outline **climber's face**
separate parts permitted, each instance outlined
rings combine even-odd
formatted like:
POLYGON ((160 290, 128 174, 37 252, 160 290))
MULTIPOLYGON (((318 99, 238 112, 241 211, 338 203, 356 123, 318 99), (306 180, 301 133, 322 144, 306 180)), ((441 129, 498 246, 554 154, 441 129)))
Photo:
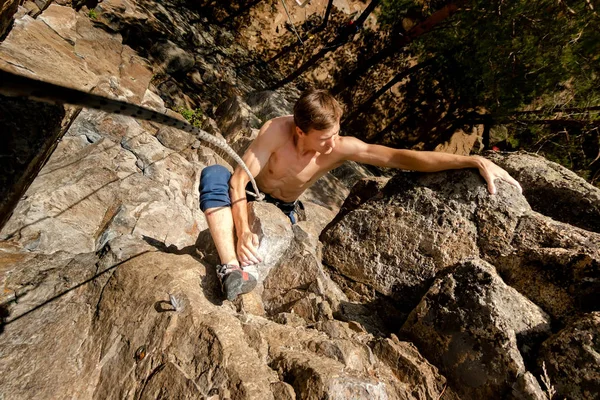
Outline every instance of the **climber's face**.
POLYGON ((322 154, 330 154, 333 150, 339 137, 340 126, 339 121, 331 128, 323 130, 310 129, 307 135, 303 133, 304 139, 305 149, 313 150, 322 154))

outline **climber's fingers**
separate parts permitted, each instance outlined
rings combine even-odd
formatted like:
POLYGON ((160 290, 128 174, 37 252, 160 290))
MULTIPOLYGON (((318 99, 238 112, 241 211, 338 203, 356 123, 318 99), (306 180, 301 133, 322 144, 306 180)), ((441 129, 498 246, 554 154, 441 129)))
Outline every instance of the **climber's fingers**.
POLYGON ((238 254, 238 259, 242 264, 244 266, 255 264, 257 264, 262 261, 262 260, 258 253, 258 247, 259 243, 258 236, 250 232, 249 232, 242 235, 238 240, 237 252, 238 254))
POLYGON ((517 188, 520 194, 522 194, 523 190, 519 182, 508 174, 507 172, 506 175, 506 176, 502 178, 509 183, 517 188))
POLYGON ((484 162, 480 168, 480 173, 487 183, 489 194, 496 194, 497 190, 495 181, 498 179, 501 179, 512 185, 516 187, 520 194, 522 192, 522 188, 518 181, 511 177, 509 173, 497 165, 490 161, 484 159, 484 162))

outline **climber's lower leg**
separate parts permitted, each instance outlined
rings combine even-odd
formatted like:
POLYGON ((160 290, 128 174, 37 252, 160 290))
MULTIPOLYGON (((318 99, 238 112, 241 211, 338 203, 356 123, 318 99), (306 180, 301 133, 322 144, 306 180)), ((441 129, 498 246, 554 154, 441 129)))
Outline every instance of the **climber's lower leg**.
POLYGON ((204 210, 210 233, 215 245, 220 258, 221 264, 239 265, 236 253, 235 245, 234 224, 231 209, 230 207, 218 207, 204 210))
POLYGON ((213 165, 203 169, 201 174, 200 185, 200 207, 206 217, 210 232, 218 252, 222 264, 230 264, 239 265, 235 249, 234 223, 231 208, 231 201, 229 195, 229 181, 231 177, 231 173, 224 167, 220 165, 213 165))
POLYGON ((237 258, 235 243, 234 224, 229 193, 229 181, 232 174, 225 168, 215 164, 202 170, 200 188, 200 207, 205 214, 211 235, 220 257, 221 264, 217 266, 216 271, 222 286, 223 291, 228 300, 233 300, 240 294, 247 293, 254 289, 257 283, 257 277, 250 274, 241 267, 237 258))

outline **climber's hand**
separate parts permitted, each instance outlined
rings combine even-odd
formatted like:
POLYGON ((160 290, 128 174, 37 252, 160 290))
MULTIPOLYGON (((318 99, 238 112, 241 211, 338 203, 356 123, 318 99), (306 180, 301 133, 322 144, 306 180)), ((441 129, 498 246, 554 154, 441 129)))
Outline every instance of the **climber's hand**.
POLYGON ((238 237, 237 246, 237 256, 242 266, 246 266, 250 265, 257 264, 262 261, 261 257, 258 254, 258 250, 259 242, 258 235, 257 235, 249 231, 243 233, 238 237))
POLYGON ((489 160, 482 157, 480 158, 479 172, 487 182, 489 192, 492 194, 497 194, 496 186, 494 181, 497 179, 501 179, 516 187, 521 194, 522 192, 522 188, 518 181, 513 178, 503 169, 489 160))

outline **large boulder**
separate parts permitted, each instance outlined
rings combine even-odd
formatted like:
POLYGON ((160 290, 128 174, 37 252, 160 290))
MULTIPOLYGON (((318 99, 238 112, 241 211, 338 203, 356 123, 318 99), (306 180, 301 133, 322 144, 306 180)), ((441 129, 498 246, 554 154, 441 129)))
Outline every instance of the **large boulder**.
POLYGON ((600 306, 600 234, 594 233, 580 229, 533 214, 523 218, 515 232, 514 244, 516 248, 512 253, 493 258, 489 257, 489 261, 494 263, 498 271, 507 283, 518 290, 540 306, 554 318, 564 323, 579 311, 587 311, 598 310, 600 306))
POLYGON ((593 312, 577 318, 562 330, 542 344, 538 363, 540 368, 545 367, 551 384, 553 385, 559 397, 577 400, 597 399, 600 393, 600 312, 593 312))
POLYGON ((590 184, 570 170, 556 163, 549 161, 538 155, 524 152, 506 153, 489 152, 485 155, 508 171, 512 176, 520 182, 523 188, 523 193, 534 210, 552 218, 584 229, 600 233, 600 189, 590 184))
POLYGON ((502 181, 497 182, 499 189, 498 194, 490 195, 481 177, 475 171, 463 170, 431 174, 399 173, 378 192, 378 181, 362 181, 342 209, 342 213, 322 232, 321 239, 324 243, 324 262, 340 274, 395 300, 398 307, 406 312, 411 311, 428 288, 437 273, 467 257, 479 257, 493 264, 507 282, 559 320, 563 320, 578 311, 598 310, 600 242, 598 234, 555 221, 532 210, 524 197, 513 187, 502 181))
POLYGON ((475 259, 459 265, 438 278, 411 314, 402 328, 402 332, 410 336, 424 355, 452 381, 459 394, 468 398, 501 398, 511 392, 520 375, 526 374, 524 357, 531 357, 537 343, 550 334, 550 319, 545 312, 514 289, 507 286, 497 274, 494 267, 483 261, 475 259))
MULTIPOLYGON (((35 254, 3 242, 0 263, 3 273, 2 290, 3 315, 6 319, 0 339, 0 371, 4 379, 0 395, 10 399, 73 397, 85 399, 123 397, 129 393, 141 398, 234 398, 243 399, 346 398, 353 395, 362 398, 405 399, 438 398, 444 390, 445 379, 412 346, 398 342, 386 345, 351 324, 332 320, 317 322, 314 330, 288 323, 279 324, 262 317, 237 312, 230 304, 221 302, 216 274, 200 260, 188 255, 169 254, 150 248, 114 263, 116 253, 74 255, 60 251, 52 255, 35 254), (385 346, 393 348, 393 355, 385 346)), ((129 247, 145 245, 142 240, 131 238, 129 247)))
MULTIPOLYGON (((324 242, 324 262, 352 280, 368 285, 380 293, 398 300, 407 312, 416 305, 429 286, 437 272, 456 263, 464 258, 479 255, 478 240, 478 227, 474 214, 478 203, 499 203, 489 198, 484 188, 477 176, 469 171, 462 171, 453 174, 447 173, 436 175, 402 173, 389 181, 381 194, 375 196, 347 214, 335 224, 331 224, 321 237, 324 242)), ((525 200, 507 190, 509 196, 503 208, 513 205, 523 213, 528 207, 525 200)), ((516 216, 506 216, 516 221, 516 216)), ((504 215, 499 209, 498 215, 504 215)))

